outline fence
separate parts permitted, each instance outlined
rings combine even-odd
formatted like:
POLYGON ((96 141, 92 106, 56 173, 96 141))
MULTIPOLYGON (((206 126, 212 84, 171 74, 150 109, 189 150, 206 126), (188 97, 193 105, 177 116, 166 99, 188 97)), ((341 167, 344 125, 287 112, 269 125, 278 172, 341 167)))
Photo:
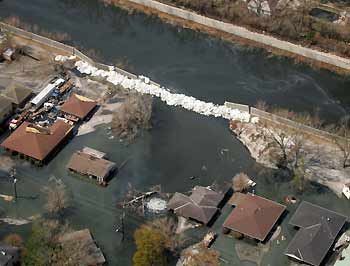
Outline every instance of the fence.
POLYGON ((225 106, 232 109, 237 109, 241 111, 250 113, 250 107, 247 105, 240 104, 229 102, 225 102, 225 106))
POLYGON ((308 126, 291 120, 271 113, 260 110, 256 108, 245 105, 228 102, 225 102, 225 106, 233 109, 237 109, 242 111, 249 112, 253 116, 259 117, 261 119, 266 120, 295 129, 302 132, 329 140, 334 141, 336 140, 341 141, 347 141, 346 139, 331 133, 308 126))
POLYGON ((266 35, 250 31, 245 28, 206 17, 187 10, 168 5, 152 0, 128 0, 128 1, 150 8, 154 9, 166 14, 190 21, 212 28, 238 36, 249 40, 292 53, 314 60, 338 67, 350 71, 350 59, 340 57, 332 54, 326 53, 301 46, 266 35))

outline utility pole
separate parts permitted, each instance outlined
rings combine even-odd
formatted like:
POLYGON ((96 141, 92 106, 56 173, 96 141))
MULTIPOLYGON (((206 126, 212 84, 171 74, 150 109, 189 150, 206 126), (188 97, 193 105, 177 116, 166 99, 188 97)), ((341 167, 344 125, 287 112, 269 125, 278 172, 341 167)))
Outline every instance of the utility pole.
POLYGON ((17 180, 15 176, 16 176, 16 172, 15 168, 12 168, 10 173, 10 177, 11 177, 13 181, 14 191, 15 200, 16 202, 18 197, 17 193, 17 189, 16 185, 18 180, 17 180))
POLYGON ((121 225, 122 239, 122 243, 124 240, 125 231, 124 228, 124 223, 125 213, 124 211, 121 217, 121 225))

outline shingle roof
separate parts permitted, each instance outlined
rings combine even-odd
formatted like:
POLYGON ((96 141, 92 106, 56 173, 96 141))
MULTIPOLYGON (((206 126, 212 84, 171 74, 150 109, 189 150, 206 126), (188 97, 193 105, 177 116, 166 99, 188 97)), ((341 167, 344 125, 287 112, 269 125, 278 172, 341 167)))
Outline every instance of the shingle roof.
POLYGON ((32 90, 23 86, 24 85, 16 84, 8 87, 5 93, 6 96, 11 99, 12 102, 18 105, 21 105, 25 99, 26 100, 32 93, 32 90))
POLYGON ((347 217, 308 202, 303 201, 299 206, 296 212, 290 220, 289 224, 300 228, 296 235, 289 244, 285 253, 286 255, 307 263, 317 266, 321 264, 345 223, 347 219, 347 217))
POLYGON ((27 127, 32 125, 28 122, 25 122, 10 135, 1 145, 3 147, 26 155, 41 161, 45 159, 60 143, 72 129, 73 127, 66 123, 60 120, 56 120, 54 124, 48 129, 46 133, 33 133, 28 131, 27 127))
POLYGON ((98 158, 82 152, 77 152, 72 155, 72 156, 68 164, 68 168, 85 175, 92 175, 97 177, 104 178, 116 167, 115 163, 102 158, 98 158))
POLYGON ((96 107, 97 103, 96 101, 90 99, 80 95, 74 94, 72 94, 68 100, 60 107, 60 110, 68 114, 74 115, 74 116, 78 117, 83 120, 92 110, 96 107))
POLYGON ((230 215, 224 222, 223 227, 227 228, 259 240, 262 241, 267 237, 272 228, 284 211, 286 207, 285 206, 267 199, 249 193, 240 200, 239 205, 234 208, 230 215))
POLYGON ((168 208, 174 210, 175 213, 181 216, 194 219, 195 220, 203 223, 208 224, 218 210, 218 206, 223 199, 225 194, 216 192, 206 187, 197 186, 192 190, 192 194, 189 197, 180 193, 176 193, 168 203, 168 208))

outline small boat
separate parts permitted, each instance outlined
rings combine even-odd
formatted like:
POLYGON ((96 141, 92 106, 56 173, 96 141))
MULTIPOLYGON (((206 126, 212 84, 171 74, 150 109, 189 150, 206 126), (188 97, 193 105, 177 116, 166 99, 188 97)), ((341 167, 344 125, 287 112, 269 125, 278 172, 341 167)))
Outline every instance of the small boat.
POLYGON ((215 233, 211 231, 209 231, 204 237, 203 242, 205 247, 208 248, 209 248, 213 241, 214 241, 216 237, 216 233, 215 233))

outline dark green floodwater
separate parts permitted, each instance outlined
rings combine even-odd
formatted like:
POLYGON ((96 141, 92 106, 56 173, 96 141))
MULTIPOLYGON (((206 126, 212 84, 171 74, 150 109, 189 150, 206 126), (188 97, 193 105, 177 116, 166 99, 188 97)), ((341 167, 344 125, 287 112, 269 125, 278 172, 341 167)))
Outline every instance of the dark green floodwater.
MULTIPOLYGON (((153 129, 139 137, 136 142, 128 146, 115 139, 108 139, 108 126, 100 126, 96 132, 73 139, 45 168, 37 169, 18 161, 19 175, 18 191, 22 198, 16 204, 0 201, 0 207, 4 216, 23 218, 43 212, 43 199, 41 191, 51 174, 63 179, 72 197, 73 209, 67 218, 76 229, 89 227, 103 250, 110 265, 130 266, 134 248, 132 237, 134 229, 143 221, 139 218, 129 214, 126 219, 126 239, 122 244, 120 236, 113 231, 118 225, 121 212, 115 205, 123 196, 129 183, 141 190, 147 190, 151 185, 160 184, 165 192, 186 192, 196 184, 209 185, 214 181, 230 180, 232 176, 241 171, 247 172, 258 184, 255 193, 282 202, 283 197, 294 192, 284 180, 274 177, 273 173, 256 164, 244 147, 231 135, 224 120, 204 117, 178 108, 168 107, 156 100, 154 106, 153 129), (66 165, 72 153, 86 145, 107 152, 111 160, 120 164, 128 158, 128 163, 106 189, 68 175, 66 165), (222 148, 230 150, 224 156, 219 152, 222 148), (194 180, 190 180, 189 176, 199 176, 194 180), (200 170, 206 165, 207 171, 200 170)), ((324 119, 335 121, 347 114, 350 107, 349 78, 338 76, 327 71, 316 71, 304 65, 296 65, 287 59, 268 56, 264 51, 249 49, 215 39, 206 35, 165 24, 157 19, 138 14, 130 14, 116 8, 106 8, 95 0, 5 0, 0 3, 0 17, 16 15, 24 22, 37 25, 50 31, 68 32, 74 43, 88 49, 92 48, 100 52, 101 58, 105 63, 127 62, 127 69, 135 73, 147 75, 157 82, 177 92, 183 92, 201 99, 222 104, 226 100, 250 104, 262 99, 273 105, 291 108, 300 111, 311 111, 318 110, 324 119)), ((350 216, 349 202, 339 199, 327 189, 319 186, 311 186, 299 197, 350 216)), ((279 266, 290 265, 290 261, 282 254, 294 232, 287 224, 290 217, 288 213, 283 223, 283 233, 288 239, 279 245, 274 243, 271 250, 264 258, 262 265, 279 266)), ((254 264, 239 261, 234 248, 235 240, 220 235, 214 246, 229 263, 222 265, 249 266, 254 264)), ((6 226, 2 224, 0 228, 0 238, 10 232, 19 232, 26 236, 30 230, 29 226, 6 226)), ((3 176, 0 180, 0 193, 7 194, 12 193, 12 187, 3 176)), ((213 227, 219 232, 223 221, 231 209, 227 205, 213 227)), ((203 228, 188 233, 192 242, 200 240, 207 229, 203 228)), ((292 214, 297 206, 288 206, 288 211, 292 214)))

